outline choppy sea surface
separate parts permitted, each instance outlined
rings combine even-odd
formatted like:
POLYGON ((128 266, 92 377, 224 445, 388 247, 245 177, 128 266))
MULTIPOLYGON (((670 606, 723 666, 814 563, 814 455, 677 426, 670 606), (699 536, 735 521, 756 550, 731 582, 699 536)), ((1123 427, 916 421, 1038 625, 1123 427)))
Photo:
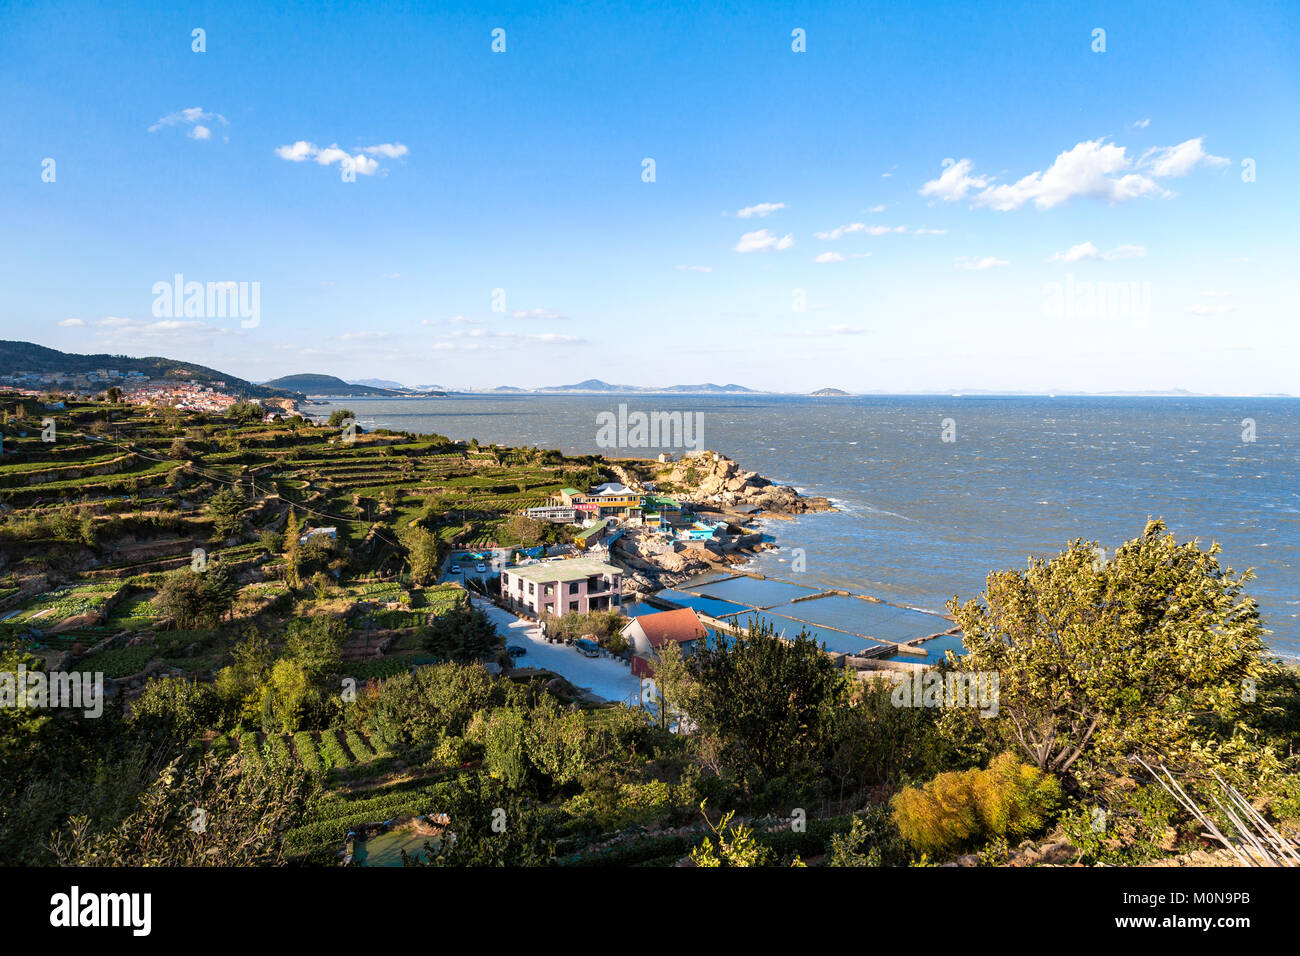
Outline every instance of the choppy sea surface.
POLYGON ((1300 398, 959 397, 617 396, 455 394, 445 398, 349 399, 309 408, 313 415, 350 407, 363 427, 387 427, 511 445, 535 445, 575 453, 642 457, 680 449, 601 447, 600 413, 673 411, 696 415, 703 446, 724 453, 773 480, 833 499, 840 511, 766 522, 781 548, 758 556, 752 569, 816 586, 841 588, 940 612, 948 599, 978 597, 988 570, 1023 566, 1028 555, 1052 555, 1078 536, 1108 549, 1141 533, 1148 517, 1161 517, 1178 537, 1222 544, 1221 562, 1235 569, 1255 568, 1256 578, 1248 588, 1260 603, 1273 649, 1287 658, 1300 659, 1300 398), (792 548, 805 549, 806 572, 791 573, 792 548))

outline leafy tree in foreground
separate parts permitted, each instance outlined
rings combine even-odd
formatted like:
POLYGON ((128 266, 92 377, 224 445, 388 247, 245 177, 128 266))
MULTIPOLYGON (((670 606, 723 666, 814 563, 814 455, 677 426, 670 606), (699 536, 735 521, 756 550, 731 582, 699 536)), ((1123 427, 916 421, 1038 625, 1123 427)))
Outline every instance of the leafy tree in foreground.
POLYGON ((1255 602, 1243 592, 1252 572, 1237 574, 1218 565, 1218 545, 1203 550, 1197 542, 1178 544, 1160 521, 1151 521, 1141 537, 1121 545, 1111 560, 1103 561, 1095 545, 1078 540, 1050 561, 1033 559, 1026 570, 990 573, 983 602, 948 603, 964 635, 964 670, 999 674, 998 716, 985 720, 955 708, 949 717, 973 719, 1003 747, 1020 751, 1039 769, 1085 777, 1091 770, 1121 771, 1128 754, 1145 753, 1170 761, 1192 760, 1214 724, 1231 726, 1243 713, 1243 686, 1264 667, 1262 630, 1255 602))
POLYGON ((167 766, 152 785, 141 794, 139 808, 108 833, 95 833, 91 818, 82 815, 71 819, 68 832, 61 834, 54 848, 61 866, 243 866, 280 864, 284 861, 283 836, 300 815, 309 793, 309 785, 300 767, 272 760, 253 762, 238 756, 224 760, 210 753, 197 763, 188 764, 180 757, 167 766))
POLYGON ((692 669, 700 691, 692 716, 708 732, 720 738, 725 757, 747 785, 783 776, 797 765, 819 757, 824 748, 827 719, 832 706, 844 696, 844 679, 816 642, 803 631, 791 642, 775 636, 770 621, 751 621, 747 634, 736 631, 691 657, 692 669))

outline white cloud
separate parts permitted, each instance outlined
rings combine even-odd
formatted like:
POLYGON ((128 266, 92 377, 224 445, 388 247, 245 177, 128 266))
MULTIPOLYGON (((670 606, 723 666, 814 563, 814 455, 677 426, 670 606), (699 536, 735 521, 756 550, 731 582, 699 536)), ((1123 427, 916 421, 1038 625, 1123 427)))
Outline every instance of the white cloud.
POLYGON ((884 204, 880 204, 868 208, 864 210, 866 212, 876 214, 884 212, 886 208, 884 204))
POLYGON ((385 339, 389 337, 390 333, 386 331, 370 330, 346 333, 341 336, 341 340, 346 341, 372 341, 385 339))
POLYGON ((1010 265, 1009 261, 997 258, 993 256, 985 257, 960 257, 955 260, 958 268, 975 271, 984 271, 992 268, 1010 265))
POLYGON ((148 128, 148 132, 153 133, 163 128, 178 125, 186 125, 192 127, 187 134, 190 138, 201 141, 211 139, 211 128, 205 124, 218 123, 229 126, 228 120, 220 114, 206 112, 199 106, 180 110, 163 117, 148 128))
POLYGON ((524 333, 483 329, 455 330, 433 345, 434 351, 469 351, 496 350, 524 346, 555 346, 585 344, 585 340, 575 336, 552 333, 524 333))
POLYGON ((519 310, 512 313, 512 318, 529 320, 538 319, 550 319, 554 320, 565 319, 569 317, 549 310, 538 308, 529 310, 519 310))
POLYGON ((948 233, 946 229, 937 229, 921 228, 911 229, 905 225, 895 226, 869 225, 859 222, 854 222, 826 231, 814 233, 814 237, 820 240, 833 241, 850 234, 865 234, 873 236, 879 236, 888 234, 941 235, 948 233))
POLYGON ((867 334, 870 330, 864 327, 844 325, 833 325, 817 329, 802 330, 794 333, 801 336, 820 337, 867 334))
POLYGON ((832 251, 828 251, 820 254, 814 259, 814 263, 832 263, 845 261, 845 257, 840 253, 832 251))
POLYGON ((1203 146, 1203 136, 1169 147, 1153 148, 1144 153, 1139 165, 1148 169, 1154 177, 1180 177, 1187 174, 1200 163, 1215 166, 1221 166, 1230 162, 1227 158, 1215 156, 1206 153, 1203 146))
POLYGON ((736 217, 746 219, 754 217, 764 218, 773 213, 786 207, 784 203, 761 203, 743 208, 736 212, 736 217))
POLYGON ((274 151, 279 158, 292 162, 302 162, 310 158, 320 165, 327 166, 337 163, 344 169, 349 169, 358 174, 370 176, 379 171, 381 165, 372 157, 377 154, 391 159, 409 154, 409 149, 402 144, 382 144, 358 148, 354 153, 350 153, 334 143, 323 149, 308 141, 301 140, 289 145, 277 147, 274 151))
POLYGON ((700 265, 679 265, 675 267, 679 271, 690 271, 704 273, 709 273, 713 272, 713 267, 700 265))
POLYGON ((919 194, 949 201, 963 199, 974 189, 980 190, 970 195, 972 205, 1002 211, 1016 210, 1031 202, 1040 210, 1050 209, 1077 197, 1101 199, 1112 203, 1125 202, 1153 194, 1170 195, 1157 184, 1156 179, 1184 175, 1198 164, 1222 165, 1228 160, 1204 153, 1202 137, 1171 147, 1161 147, 1149 149, 1136 163, 1128 156, 1125 148, 1101 139, 1081 142, 1059 154, 1048 169, 1031 173, 1010 184, 992 185, 992 178, 971 176, 972 163, 969 159, 945 160, 946 170, 940 177, 923 185, 919 194))
POLYGON ((734 248, 736 252, 743 253, 774 250, 781 251, 788 249, 794 244, 793 234, 788 234, 783 237, 777 237, 768 230, 765 229, 747 233, 742 236, 734 248))
POLYGON ((925 183, 919 192, 921 196, 933 197, 945 201, 954 201, 964 198, 970 190, 985 187, 991 180, 985 177, 970 176, 974 161, 967 159, 955 160, 945 159, 942 165, 946 168, 939 178, 925 183))
POLYGON ((1151 121, 1149 118, 1144 118, 1133 122, 1135 123, 1130 124, 1130 128, 1135 129, 1146 129, 1149 125, 1151 121))
POLYGON ((399 143, 394 144, 380 144, 362 148, 362 151, 372 156, 376 155, 383 156, 387 158, 399 158, 408 155, 409 151, 408 147, 399 143))
POLYGON ((86 325, 85 321, 79 318, 68 318, 58 322, 57 325, 61 327, 83 327, 86 325))
POLYGON ((1066 251, 1053 254, 1048 261, 1076 262, 1089 260, 1108 261, 1145 257, 1147 253, 1146 247, 1139 245, 1121 245, 1112 250, 1104 252, 1100 250, 1091 242, 1087 241, 1071 247, 1066 251))

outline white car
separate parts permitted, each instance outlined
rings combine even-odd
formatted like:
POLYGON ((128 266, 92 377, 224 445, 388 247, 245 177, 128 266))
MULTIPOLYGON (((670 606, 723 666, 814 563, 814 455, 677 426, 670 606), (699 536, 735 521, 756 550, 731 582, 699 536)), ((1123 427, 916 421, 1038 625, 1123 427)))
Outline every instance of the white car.
POLYGON ((458 563, 451 565, 449 570, 451 574, 461 574, 461 569, 458 563))
POLYGON ((480 562, 476 566, 476 571, 483 574, 487 570, 484 564, 480 562))

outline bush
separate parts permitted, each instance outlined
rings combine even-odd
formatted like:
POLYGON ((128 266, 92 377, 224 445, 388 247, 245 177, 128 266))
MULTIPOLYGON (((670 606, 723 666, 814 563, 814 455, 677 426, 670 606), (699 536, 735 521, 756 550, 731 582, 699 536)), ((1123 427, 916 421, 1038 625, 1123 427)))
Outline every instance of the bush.
POLYGON ((1061 788, 1055 778, 1017 760, 1014 755, 1007 753, 995 758, 987 769, 942 773, 920 788, 908 787, 893 798, 893 818, 903 838, 914 848, 928 854, 946 853, 1001 837, 1019 837, 1042 829, 1061 802, 1061 788))

